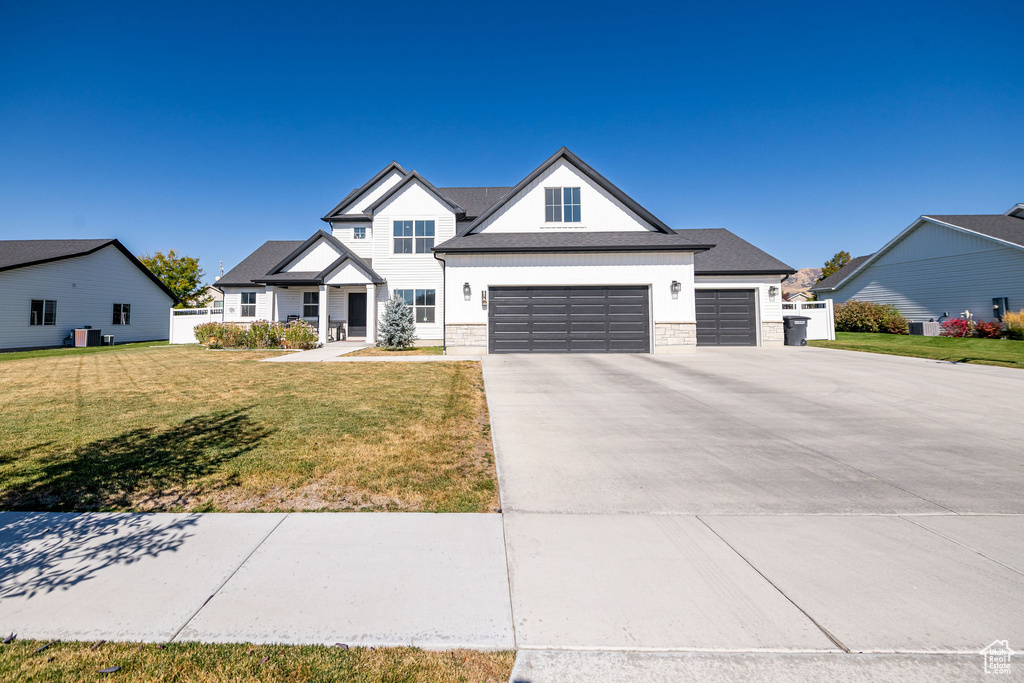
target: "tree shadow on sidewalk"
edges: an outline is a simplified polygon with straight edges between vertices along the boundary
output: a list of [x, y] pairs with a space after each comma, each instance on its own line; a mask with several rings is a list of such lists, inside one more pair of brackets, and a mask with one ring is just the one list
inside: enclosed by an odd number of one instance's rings
[[[203, 478], [215, 473], [228, 462], [250, 451], [273, 432], [248, 417], [248, 407], [201, 415], [163, 429], [149, 427], [132, 430], [113, 437], [94, 441], [77, 448], [72, 454], [56, 454], [27, 460], [24, 468], [4, 481], [0, 480], [0, 509], [14, 510], [83, 511], [133, 508], [154, 510], [165, 509], [174, 504], [169, 494], [197, 494]], [[34, 449], [37, 454], [45, 444], [41, 444]]]

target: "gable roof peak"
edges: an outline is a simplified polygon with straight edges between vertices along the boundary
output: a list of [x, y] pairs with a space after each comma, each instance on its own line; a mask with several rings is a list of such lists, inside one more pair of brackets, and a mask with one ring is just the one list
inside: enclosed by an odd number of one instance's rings
[[418, 181], [422, 185], [442, 203], [446, 206], [458, 217], [465, 216], [465, 210], [450, 198], [445, 195], [414, 169], [399, 182], [363, 211], [364, 215], [371, 216], [383, 205], [410, 184]]
[[408, 173], [397, 161], [393, 160], [386, 166], [363, 185], [354, 189], [347, 195], [333, 208], [320, 219], [326, 222], [331, 222], [332, 219], [341, 214], [353, 204], [378, 182], [393, 172], [397, 172], [404, 178]]

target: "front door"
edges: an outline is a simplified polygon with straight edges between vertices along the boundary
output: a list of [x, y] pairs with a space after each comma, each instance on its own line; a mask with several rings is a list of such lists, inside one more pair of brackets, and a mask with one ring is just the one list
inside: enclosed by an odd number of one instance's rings
[[367, 306], [367, 296], [365, 292], [350, 292], [348, 295], [348, 335], [351, 337], [366, 337], [367, 328], [367, 322], [366, 318]]

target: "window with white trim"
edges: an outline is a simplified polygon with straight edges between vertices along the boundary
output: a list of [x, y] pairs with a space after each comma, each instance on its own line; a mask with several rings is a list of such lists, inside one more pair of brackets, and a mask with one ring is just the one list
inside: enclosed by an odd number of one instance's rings
[[395, 289], [393, 295], [403, 300], [409, 307], [413, 309], [415, 322], [420, 323], [435, 323], [436, 299], [436, 289]]
[[396, 221], [393, 222], [394, 254], [411, 254], [413, 245], [413, 221]]
[[112, 319], [112, 325], [130, 325], [130, 304], [123, 304], [115, 303], [113, 304]]
[[434, 245], [435, 229], [435, 221], [431, 220], [426, 220], [422, 221], [415, 221], [415, 253], [421, 254], [426, 253], [430, 253]]
[[405, 220], [393, 222], [394, 254], [429, 254], [434, 246], [435, 230], [435, 220], [417, 220], [413, 221]]
[[367, 238], [367, 227], [353, 227], [353, 239], [358, 240]]
[[56, 325], [56, 300], [31, 300], [30, 311], [30, 325]]
[[256, 317], [256, 292], [241, 292], [241, 317]]
[[580, 187], [556, 187], [554, 188], [545, 188], [545, 222], [581, 222]]
[[303, 318], [317, 318], [319, 315], [319, 292], [312, 292], [308, 291], [303, 293]]

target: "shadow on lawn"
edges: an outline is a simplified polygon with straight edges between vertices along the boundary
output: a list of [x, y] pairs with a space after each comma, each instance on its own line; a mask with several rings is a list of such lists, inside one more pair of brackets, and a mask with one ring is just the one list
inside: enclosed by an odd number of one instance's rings
[[248, 417], [247, 408], [201, 415], [166, 429], [144, 428], [129, 431], [112, 438], [93, 441], [78, 448], [70, 455], [63, 454], [40, 458], [28, 463], [28, 476], [18, 482], [0, 482], [0, 509], [15, 510], [83, 511], [118, 508], [166, 509], [180, 503], [174, 496], [188, 495], [200, 479], [215, 472], [227, 462], [251, 450], [273, 433]]

